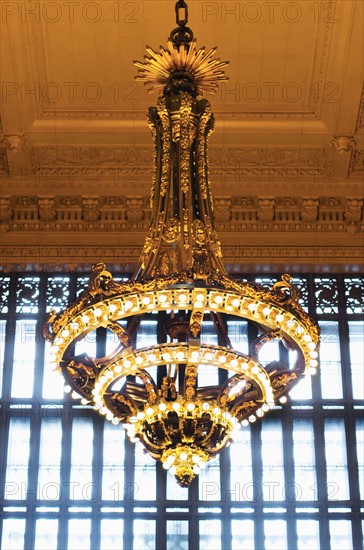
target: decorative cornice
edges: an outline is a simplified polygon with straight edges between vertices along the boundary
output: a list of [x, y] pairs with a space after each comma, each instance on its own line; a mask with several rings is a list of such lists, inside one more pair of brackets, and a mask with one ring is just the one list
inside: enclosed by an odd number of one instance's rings
[[[91, 232], [145, 232], [148, 227], [150, 217], [149, 196], [106, 196], [92, 195], [70, 196], [41, 195], [37, 196], [17, 196], [3, 195], [0, 199], [0, 227], [2, 232], [36, 231], [47, 232], [72, 231]], [[337, 197], [249, 196], [224, 196], [215, 198], [214, 214], [217, 230], [224, 232], [315, 232], [343, 232], [356, 233], [362, 231], [363, 209], [363, 199], [354, 197]]]

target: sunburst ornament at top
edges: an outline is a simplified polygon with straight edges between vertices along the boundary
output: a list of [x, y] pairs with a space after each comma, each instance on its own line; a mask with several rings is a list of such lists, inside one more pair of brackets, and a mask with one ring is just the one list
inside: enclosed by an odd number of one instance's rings
[[174, 80], [187, 80], [194, 86], [197, 95], [201, 95], [203, 91], [210, 93], [215, 93], [219, 82], [228, 80], [221, 68], [229, 63], [213, 57], [217, 48], [213, 48], [206, 52], [204, 47], [197, 50], [195, 40], [177, 47], [171, 40], [168, 40], [168, 44], [166, 49], [161, 46], [159, 52], [147, 46], [147, 51], [150, 57], [146, 56], [144, 62], [135, 61], [134, 63], [139, 69], [139, 74], [135, 79], [139, 81], [143, 81], [148, 88], [149, 93], [162, 90], [172, 84]]

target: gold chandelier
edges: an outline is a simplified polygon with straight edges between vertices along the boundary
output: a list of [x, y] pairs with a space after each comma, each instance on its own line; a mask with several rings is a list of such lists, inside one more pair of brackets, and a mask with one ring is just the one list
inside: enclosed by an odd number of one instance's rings
[[[44, 332], [46, 338], [52, 342], [51, 362], [64, 376], [68, 390], [74, 392], [114, 424], [123, 423], [132, 442], [140, 441], [148, 453], [174, 475], [181, 486], [187, 487], [203, 466], [233, 441], [235, 432], [268, 412], [276, 402], [285, 403], [288, 391], [308, 372], [316, 372], [319, 336], [318, 327], [299, 305], [299, 292], [286, 274], [270, 288], [233, 279], [226, 272], [213, 221], [213, 206], [208, 177], [207, 142], [215, 124], [209, 102], [201, 97], [202, 91], [214, 92], [219, 82], [227, 79], [221, 69], [226, 63], [214, 58], [214, 50], [196, 49], [192, 31], [187, 26], [188, 16], [186, 2], [180, 0], [176, 2], [177, 28], [172, 31], [167, 48], [155, 53], [150, 47], [143, 63], [134, 62], [140, 69], [138, 78], [152, 90], [162, 90], [155, 107], [150, 107], [148, 118], [154, 141], [154, 178], [151, 197], [152, 218], [136, 275], [125, 283], [117, 283], [102, 262], [93, 266], [88, 289], [61, 314], [51, 313]], [[115, 333], [118, 343], [113, 353], [101, 358], [74, 354], [74, 345], [100, 326]], [[225, 320], [229, 316], [243, 319], [255, 325], [259, 334], [250, 346], [249, 356], [234, 350], [227, 333]], [[164, 323], [158, 334], [159, 344], [139, 349], [135, 343], [143, 315], [163, 311]], [[261, 347], [273, 340], [281, 341], [287, 349], [296, 352], [295, 364], [291, 367], [274, 360], [263, 367], [258, 358]], [[199, 369], [223, 372], [218, 385], [198, 387]], [[212, 319], [219, 345], [202, 343], [201, 330], [207, 317]], [[153, 377], [150, 373], [155, 366], [159, 375]], [[125, 329], [121, 323], [122, 319], [128, 321]]]

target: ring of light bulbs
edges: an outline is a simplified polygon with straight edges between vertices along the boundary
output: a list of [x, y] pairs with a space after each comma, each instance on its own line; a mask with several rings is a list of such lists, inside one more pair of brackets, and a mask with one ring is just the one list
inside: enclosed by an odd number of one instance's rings
[[[299, 374], [306, 372], [313, 374], [317, 366], [317, 342], [313, 341], [308, 329], [291, 313], [277, 305], [255, 300], [232, 291], [178, 286], [174, 288], [142, 292], [131, 292], [112, 297], [85, 308], [62, 325], [55, 336], [51, 352], [51, 362], [55, 367], [68, 357], [69, 348], [98, 326], [107, 326], [110, 321], [116, 321], [150, 312], [171, 310], [178, 311], [195, 310], [228, 313], [232, 315], [257, 322], [275, 332], [276, 337], [289, 342], [299, 353]], [[117, 380], [128, 375], [137, 375], [139, 369], [147, 370], [155, 366], [173, 364], [194, 364], [209, 365], [239, 373], [254, 380], [261, 390], [263, 402], [270, 407], [274, 404], [274, 397], [268, 374], [260, 363], [229, 348], [204, 344], [195, 347], [190, 343], [171, 343], [134, 350], [127, 348], [113, 360], [109, 358], [100, 358], [100, 368], [93, 392], [93, 405], [110, 420], [117, 422], [117, 418], [107, 407], [104, 400], [104, 395]], [[88, 399], [84, 397], [84, 403], [89, 403]], [[80, 397], [75, 391], [73, 397]]]

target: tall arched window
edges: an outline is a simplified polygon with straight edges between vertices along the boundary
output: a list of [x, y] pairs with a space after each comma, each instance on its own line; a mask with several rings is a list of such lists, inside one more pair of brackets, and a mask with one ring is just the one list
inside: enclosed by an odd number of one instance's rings
[[[49, 347], [42, 337], [42, 326], [50, 310], [64, 307], [86, 287], [88, 277], [73, 274], [41, 274], [1, 275], [0, 330], [0, 393], [1, 397], [0, 450], [0, 531], [1, 549], [22, 549], [135, 549], [294, 550], [347, 550], [361, 548], [363, 543], [364, 498], [363, 341], [363, 307], [364, 281], [360, 277], [303, 275], [293, 280], [302, 289], [302, 304], [319, 322], [321, 329], [320, 373], [313, 379], [307, 378], [291, 392], [290, 402], [283, 408], [278, 407], [262, 421], [241, 430], [235, 444], [210, 464], [187, 489], [180, 488], [171, 476], [125, 437], [123, 428], [109, 423], [63, 391], [62, 377], [50, 370], [48, 363]], [[246, 352], [251, 332], [246, 322], [237, 319], [228, 323], [229, 336], [237, 349]], [[143, 322], [139, 347], [155, 338], [158, 317], [150, 314]], [[110, 344], [100, 328], [85, 344], [90, 355]], [[288, 352], [272, 343], [268, 357], [259, 357], [263, 363]], [[256, 277], [257, 282], [270, 283], [274, 277]], [[211, 338], [207, 324], [204, 339]]]

